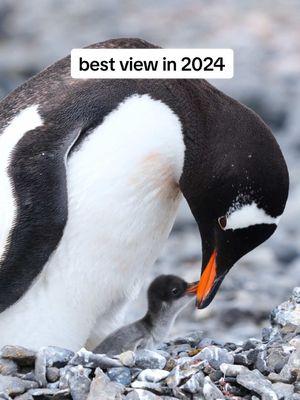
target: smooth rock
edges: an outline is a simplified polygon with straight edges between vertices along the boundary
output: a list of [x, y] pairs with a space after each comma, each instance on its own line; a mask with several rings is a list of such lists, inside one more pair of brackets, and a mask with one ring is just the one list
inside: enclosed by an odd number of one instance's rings
[[131, 381], [131, 372], [129, 368], [127, 367], [115, 367], [113, 368], [109, 368], [107, 371], [107, 375], [110, 379], [112, 381], [117, 382], [121, 384], [126, 386], [130, 385]]
[[8, 376], [4, 376], [0, 375], [0, 392], [3, 392], [11, 396], [11, 395], [15, 396], [19, 394], [23, 394], [26, 390], [26, 386], [25, 382], [20, 379], [20, 378]]
[[166, 363], [166, 358], [156, 352], [149, 350], [144, 349], [136, 352], [136, 359], [135, 364], [138, 368], [147, 369], [162, 369], [165, 367]]
[[115, 357], [120, 360], [123, 365], [127, 367], [133, 367], [135, 364], [135, 353], [132, 351], [127, 351], [122, 353], [119, 355]]
[[220, 365], [220, 369], [225, 376], [230, 376], [235, 377], [239, 374], [246, 373], [250, 372], [248, 371], [250, 370], [246, 367], [241, 365], [235, 365], [224, 363], [223, 363]]
[[154, 382], [158, 382], [166, 378], [170, 373], [169, 371], [157, 369], [145, 369], [139, 374], [137, 379], [143, 381]]
[[95, 372], [95, 377], [92, 382], [90, 387], [90, 391], [87, 398], [89, 400], [116, 400], [121, 399], [121, 395], [124, 391], [124, 386], [116, 382], [112, 382], [103, 372], [100, 368], [97, 368]]
[[46, 370], [46, 377], [47, 381], [52, 383], [57, 381], [59, 379], [60, 375], [60, 369], [56, 367], [48, 367]]

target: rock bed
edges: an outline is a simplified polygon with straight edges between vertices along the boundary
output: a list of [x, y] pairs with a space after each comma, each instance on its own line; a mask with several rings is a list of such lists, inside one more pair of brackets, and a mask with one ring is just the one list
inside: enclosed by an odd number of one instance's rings
[[251, 338], [240, 345], [232, 343], [219, 343], [204, 337], [199, 331], [166, 343], [157, 351], [140, 350], [135, 353], [128, 351], [113, 358], [93, 353], [83, 349], [77, 353], [57, 347], [44, 347], [37, 352], [14, 346], [5, 346], [0, 352], [0, 398], [22, 400], [44, 399], [105, 400], [121, 399], [132, 400], [203, 399], [208, 400], [225, 399], [300, 400], [300, 288], [295, 288], [290, 299], [274, 309], [271, 314], [271, 327], [263, 329], [262, 340]]

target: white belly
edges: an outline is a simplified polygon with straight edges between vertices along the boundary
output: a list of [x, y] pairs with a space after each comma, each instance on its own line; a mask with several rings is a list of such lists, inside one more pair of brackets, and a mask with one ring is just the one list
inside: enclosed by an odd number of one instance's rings
[[118, 312], [142, 285], [143, 278], [158, 256], [173, 224], [181, 195], [177, 184], [183, 165], [184, 148], [179, 120], [167, 106], [146, 96], [135, 96], [125, 102], [107, 117], [104, 121], [84, 142], [79, 150], [74, 151], [67, 164], [67, 176], [69, 207], [69, 215], [62, 240], [38, 278], [22, 299], [0, 315], [0, 347], [6, 344], [18, 344], [35, 348], [46, 345], [56, 345], [77, 349], [85, 343], [97, 321], [105, 334], [114, 328], [114, 322]]

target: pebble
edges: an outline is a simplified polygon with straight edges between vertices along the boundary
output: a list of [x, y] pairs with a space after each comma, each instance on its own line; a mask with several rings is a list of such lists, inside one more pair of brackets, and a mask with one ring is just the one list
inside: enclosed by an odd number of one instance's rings
[[244, 387], [255, 392], [261, 396], [262, 396], [263, 400], [278, 400], [276, 394], [272, 388], [272, 384], [257, 370], [245, 372], [237, 375], [237, 382]]
[[98, 367], [95, 372], [95, 377], [91, 384], [90, 391], [88, 395], [87, 400], [116, 400], [121, 398], [121, 395], [125, 390], [124, 386], [116, 382], [112, 382], [100, 368]]
[[124, 366], [129, 367], [133, 367], [135, 364], [135, 353], [132, 351], [126, 351], [117, 356], [117, 360], [118, 358]]
[[87, 370], [82, 367], [84, 366], [77, 366], [69, 369], [68, 374], [68, 387], [73, 400], [82, 400], [86, 399], [89, 393], [91, 384], [91, 381], [88, 376], [89, 374]]
[[203, 384], [204, 386], [204, 381], [205, 377], [203, 372], [201, 371], [200, 371], [195, 374], [182, 385], [180, 387], [183, 391], [188, 392], [192, 394], [194, 394], [202, 392]]
[[294, 388], [293, 385], [288, 384], [279, 382], [273, 384], [272, 387], [279, 399], [287, 400], [291, 399], [294, 392]]
[[20, 346], [12, 346], [9, 345], [5, 346], [1, 349], [0, 356], [5, 359], [9, 359], [14, 361], [18, 364], [24, 366], [30, 366], [34, 365], [36, 356], [36, 352], [25, 348]]
[[166, 358], [158, 353], [151, 350], [143, 349], [144, 350], [139, 350], [136, 352], [136, 356], [135, 365], [140, 368], [145, 369], [149, 368], [150, 369], [162, 369], [165, 367], [166, 363]]
[[[265, 329], [263, 341], [251, 338], [239, 345], [228, 342], [224, 344], [203, 337], [202, 333], [188, 334], [186, 344], [183, 337], [164, 343], [158, 351], [143, 349], [136, 352], [128, 351], [112, 358], [102, 354], [94, 354], [84, 349], [75, 354], [71, 351], [52, 346], [43, 348], [36, 352], [13, 346], [6, 346], [1, 353], [0, 366], [3, 372], [0, 376], [0, 399], [32, 400], [43, 399], [60, 400], [64, 399], [83, 400], [146, 400], [150, 399], [159, 400], [214, 400], [218, 399], [245, 400], [300, 400], [300, 326], [273, 319], [267, 336]], [[280, 317], [290, 319], [286, 310], [294, 311], [299, 302], [297, 290], [286, 303], [276, 308], [285, 312]]]
[[223, 363], [220, 365], [220, 369], [225, 376], [230, 376], [235, 377], [240, 374], [246, 373], [250, 370], [247, 367], [239, 365], [235, 365]]
[[57, 381], [59, 379], [60, 375], [60, 369], [56, 367], [48, 367], [46, 370], [46, 377], [47, 381], [52, 383]]
[[120, 367], [122, 366], [122, 362], [120, 360], [112, 358], [102, 354], [95, 354], [83, 348], [70, 360], [70, 364], [77, 365], [81, 365], [90, 368], [99, 368], [103, 369], [115, 367]]
[[161, 400], [162, 398], [149, 391], [142, 389], [135, 389], [128, 393], [125, 398], [127, 400]]
[[0, 393], [3, 392], [8, 394], [9, 395], [16, 395], [24, 393], [26, 389], [25, 383], [19, 378], [15, 377], [7, 376], [1, 376], [0, 374]]
[[127, 367], [113, 367], [115, 368], [110, 368], [107, 370], [107, 374], [111, 381], [114, 381], [126, 386], [131, 384], [131, 372], [129, 368]]
[[138, 375], [137, 379], [143, 381], [154, 382], [158, 382], [166, 378], [170, 373], [169, 371], [157, 369], [145, 369]]
[[206, 400], [216, 400], [223, 399], [225, 398], [221, 391], [219, 390], [215, 384], [211, 381], [209, 377], [205, 377], [204, 382], [203, 388], [203, 392], [205, 399]]
[[0, 374], [5, 375], [12, 375], [18, 372], [18, 367], [15, 361], [8, 359], [1, 359], [0, 357]]
[[143, 381], [139, 381], [137, 380], [131, 383], [131, 387], [137, 389], [147, 389], [160, 393], [163, 391], [162, 386], [158, 383]]
[[234, 362], [234, 358], [232, 354], [231, 354], [225, 349], [223, 349], [213, 345], [205, 347], [198, 355], [194, 356], [203, 360], [207, 360], [209, 363], [214, 369], [218, 369], [222, 363], [227, 363], [231, 364]]

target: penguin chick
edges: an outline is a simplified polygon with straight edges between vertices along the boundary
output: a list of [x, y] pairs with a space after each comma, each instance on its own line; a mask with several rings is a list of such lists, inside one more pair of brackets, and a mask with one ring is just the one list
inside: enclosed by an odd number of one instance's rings
[[141, 348], [155, 348], [166, 338], [178, 314], [190, 301], [192, 295], [196, 294], [197, 286], [195, 283], [188, 284], [185, 280], [173, 275], [160, 275], [152, 281], [148, 289], [148, 310], [143, 318], [116, 330], [102, 341], [94, 350], [95, 353], [100, 353], [110, 355], [116, 355], [128, 350], [134, 351]]

